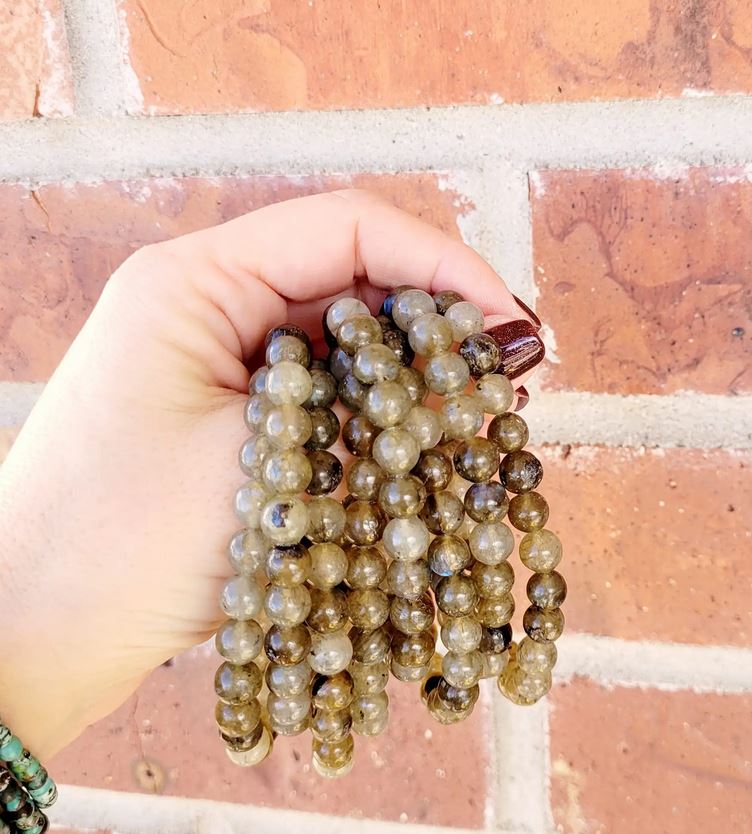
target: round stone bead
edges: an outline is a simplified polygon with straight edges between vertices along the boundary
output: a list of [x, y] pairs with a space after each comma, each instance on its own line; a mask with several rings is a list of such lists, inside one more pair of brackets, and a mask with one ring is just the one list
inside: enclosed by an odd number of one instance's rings
[[308, 691], [313, 673], [306, 660], [291, 666], [284, 666], [274, 663], [268, 665], [265, 672], [265, 678], [268, 688], [277, 695], [283, 697], [292, 697]]
[[238, 665], [244, 665], [255, 659], [260, 653], [263, 643], [263, 631], [257, 622], [253, 620], [238, 621], [234, 620], [227, 620], [217, 631], [215, 642], [216, 649], [221, 656], [231, 663]]
[[287, 698], [282, 698], [270, 692], [266, 702], [268, 714], [271, 722], [275, 724], [296, 725], [308, 718], [311, 710], [311, 700], [307, 693]]
[[443, 701], [439, 696], [436, 689], [428, 695], [426, 703], [430, 715], [439, 723], [445, 725], [449, 725], [457, 723], [469, 717], [472, 711], [472, 707], [463, 711], [453, 710], [447, 705]]
[[308, 630], [304, 625], [301, 624], [289, 627], [282, 627], [275, 625], [270, 626], [265, 636], [264, 647], [266, 655], [271, 662], [283, 666], [296, 666], [306, 659], [311, 642]]
[[228, 546], [228, 559], [231, 566], [236, 573], [252, 576], [264, 563], [269, 546], [269, 542], [258, 529], [243, 529], [234, 534]]
[[522, 450], [528, 441], [529, 435], [527, 424], [520, 416], [512, 412], [505, 412], [498, 415], [491, 420], [487, 432], [487, 437], [498, 446], [502, 453], [509, 453]]
[[500, 374], [489, 373], [480, 377], [475, 385], [474, 394], [486, 414], [500, 415], [508, 410], [514, 399], [514, 388], [509, 379]]
[[420, 448], [417, 440], [408, 432], [399, 428], [390, 428], [381, 432], [373, 442], [373, 456], [385, 472], [394, 475], [405, 475], [416, 465], [420, 456]]
[[351, 704], [353, 696], [353, 681], [348, 671], [340, 671], [330, 675], [318, 674], [314, 677], [311, 687], [311, 697], [315, 708], [332, 711], [346, 708]]
[[359, 411], [363, 408], [368, 387], [362, 383], [350, 372], [340, 382], [338, 386], [338, 395], [341, 402], [345, 407], [351, 411]]
[[552, 684], [550, 673], [532, 673], [524, 671], [515, 663], [510, 663], [498, 679], [498, 687], [501, 693], [515, 704], [522, 705], [532, 705], [542, 698], [550, 689]]
[[347, 540], [357, 545], [374, 545], [380, 540], [386, 521], [385, 517], [376, 503], [366, 501], [356, 500], [347, 506], [346, 512], [345, 533]]
[[400, 518], [415, 515], [421, 510], [426, 499], [426, 490], [422, 482], [414, 476], [408, 475], [388, 478], [383, 481], [379, 491], [378, 500], [379, 505], [387, 516]]
[[326, 741], [314, 739], [312, 744], [313, 754], [313, 759], [332, 769], [339, 769], [349, 764], [352, 760], [354, 748], [353, 736], [349, 735], [340, 740], [334, 741]]
[[469, 382], [470, 376], [468, 365], [458, 354], [449, 351], [430, 356], [425, 364], [424, 373], [425, 383], [430, 391], [443, 396], [455, 394], [463, 390]]
[[464, 689], [474, 686], [481, 678], [483, 666], [481, 653], [476, 650], [462, 654], [452, 651], [447, 652], [442, 661], [442, 674], [446, 681], [453, 686]]
[[395, 632], [392, 641], [392, 656], [400, 665], [408, 667], [421, 667], [427, 665], [435, 654], [435, 638], [431, 628], [414, 633], [407, 633]]
[[481, 598], [477, 605], [476, 612], [476, 616], [483, 626], [488, 627], [497, 628], [509, 623], [515, 611], [515, 602], [513, 596], [509, 593], [496, 598]]
[[250, 379], [248, 388], [249, 396], [253, 396], [254, 394], [265, 393], [265, 381], [268, 368], [264, 365], [262, 365], [253, 373]]
[[432, 409], [425, 406], [413, 406], [401, 424], [401, 428], [407, 431], [416, 438], [421, 450], [433, 448], [440, 442], [442, 435], [442, 427], [437, 413]]
[[482, 631], [482, 636], [479, 648], [482, 653], [489, 654], [501, 654], [507, 652], [511, 645], [513, 635], [512, 628], [508, 623], [498, 627], [491, 627], [483, 626]]
[[313, 588], [310, 592], [311, 602], [310, 610], [306, 620], [307, 625], [314, 631], [323, 634], [338, 632], [346, 625], [348, 617], [347, 594], [337, 586], [326, 590]]
[[549, 508], [546, 499], [537, 492], [526, 492], [513, 497], [509, 506], [509, 520], [516, 528], [524, 532], [530, 532], [544, 527], [549, 517]]
[[369, 457], [372, 453], [373, 443], [379, 432], [378, 427], [366, 416], [362, 414], [356, 414], [345, 423], [342, 430], [342, 439], [348, 451], [356, 457]]
[[334, 779], [341, 778], [348, 775], [352, 770], [354, 766], [354, 758], [350, 758], [345, 764], [340, 767], [334, 768], [330, 767], [324, 763], [314, 754], [311, 760], [313, 768], [320, 777], [328, 779]]
[[346, 578], [349, 585], [354, 589], [378, 588], [386, 576], [387, 564], [383, 554], [375, 547], [367, 546], [359, 547], [355, 546], [348, 549], [347, 553], [349, 564]]
[[393, 657], [390, 663], [390, 670], [395, 678], [403, 682], [412, 683], [416, 683], [424, 679], [430, 670], [430, 663], [424, 666], [410, 667], [399, 664]]
[[490, 565], [495, 565], [507, 559], [513, 550], [514, 544], [513, 534], [508, 526], [501, 522], [481, 522], [474, 527], [469, 536], [469, 544], [471, 552], [477, 561]]
[[527, 595], [532, 604], [544, 610], [549, 610], [559, 608], [566, 598], [567, 586], [563, 576], [554, 571], [549, 573], [534, 573], [529, 579], [527, 585]]
[[352, 374], [354, 358], [348, 354], [340, 347], [337, 347], [330, 353], [328, 365], [331, 373], [338, 385], [348, 376]]
[[480, 690], [477, 684], [467, 688], [456, 687], [451, 684], [445, 679], [441, 677], [436, 688], [436, 693], [446, 707], [453, 711], [463, 713], [472, 709], [479, 699]]
[[297, 405], [288, 404], [272, 408], [266, 416], [264, 423], [264, 431], [275, 446], [282, 448], [288, 448], [302, 446], [307, 442], [311, 435], [312, 427], [310, 416], [306, 410]]
[[391, 562], [387, 570], [387, 589], [392, 595], [409, 599], [417, 599], [423, 596], [429, 588], [430, 580], [430, 572], [428, 564], [425, 560], [419, 559], [411, 562], [395, 561]]
[[310, 371], [312, 386], [312, 391], [310, 397], [303, 404], [304, 408], [308, 409], [314, 407], [330, 407], [336, 400], [338, 387], [336, 378], [327, 370], [319, 368], [314, 368]]
[[330, 305], [326, 311], [324, 318], [324, 322], [330, 334], [337, 334], [340, 326], [343, 324], [345, 320], [359, 315], [370, 316], [370, 312], [366, 304], [359, 299], [347, 297], [339, 299]]
[[390, 326], [386, 326], [381, 320], [383, 340], [384, 345], [391, 349], [400, 365], [404, 367], [410, 366], [415, 359], [415, 355], [409, 345], [407, 334], [403, 332], [396, 327], [390, 319], [388, 321]]
[[215, 706], [215, 720], [222, 733], [232, 737], [239, 737], [247, 735], [257, 728], [261, 718], [261, 706], [256, 698], [247, 703], [239, 704], [232, 704], [220, 701]]
[[364, 457], [353, 461], [347, 474], [347, 486], [350, 493], [356, 498], [362, 500], [377, 501], [380, 488], [386, 476], [376, 461], [372, 458]]
[[410, 346], [415, 353], [422, 356], [431, 356], [448, 350], [452, 343], [452, 331], [451, 327], [444, 317], [436, 313], [428, 313], [419, 316], [412, 321], [408, 330], [408, 338]]
[[434, 294], [433, 297], [438, 313], [443, 316], [452, 305], [459, 302], [464, 301], [463, 297], [457, 292], [450, 290], [445, 290]]
[[482, 310], [476, 305], [470, 302], [464, 301], [460, 301], [450, 306], [445, 313], [445, 318], [451, 327], [454, 341], [461, 342], [470, 335], [483, 330], [484, 322], [484, 316]]
[[312, 392], [312, 384], [310, 374], [307, 369], [295, 362], [282, 361], [269, 369], [265, 382], [267, 396], [276, 405], [284, 405], [289, 404], [300, 405], [308, 399]]
[[444, 577], [457, 573], [467, 567], [471, 560], [470, 550], [462, 538], [451, 535], [439, 535], [431, 543], [428, 550], [428, 563], [431, 570], [434, 574]]
[[278, 722], [270, 718], [269, 721], [269, 728], [275, 736], [281, 736], [290, 737], [299, 735], [309, 728], [310, 716], [305, 716], [300, 722], [292, 724], [287, 724]]
[[276, 337], [267, 345], [265, 357], [267, 366], [271, 367], [285, 361], [294, 362], [306, 368], [310, 366], [311, 358], [310, 342], [307, 337], [303, 340], [293, 335], [284, 334]]
[[450, 439], [468, 439], [474, 437], [483, 425], [483, 411], [474, 397], [463, 395], [455, 395], [445, 400], [442, 404], [440, 410], [440, 419], [445, 436]]
[[314, 632], [311, 636], [312, 643], [308, 659], [309, 664], [316, 673], [330, 676], [347, 669], [352, 657], [352, 646], [345, 628], [338, 631], [321, 634]]
[[353, 647], [353, 660], [365, 664], [373, 664], [388, 660], [390, 652], [391, 640], [390, 631], [386, 625], [372, 631], [361, 631], [352, 627], [349, 634]]
[[381, 326], [375, 317], [369, 315], [355, 315], [345, 320], [336, 333], [337, 341], [340, 347], [350, 355], [355, 355], [359, 349], [367, 345], [382, 342], [383, 338]]
[[523, 614], [523, 627], [528, 636], [536, 642], [545, 642], [557, 640], [562, 634], [564, 626], [564, 616], [560, 609], [543, 610], [532, 604]]
[[311, 733], [314, 739], [331, 741], [343, 739], [349, 734], [352, 726], [352, 718], [350, 709], [345, 708], [337, 710], [327, 710], [315, 709], [312, 716], [310, 725]]
[[428, 630], [433, 623], [435, 611], [431, 597], [427, 594], [418, 599], [409, 599], [401, 597], [393, 597], [390, 608], [390, 621], [397, 630], [407, 634], [413, 634]]
[[336, 414], [330, 408], [320, 407], [314, 407], [309, 410], [312, 426], [312, 431], [311, 436], [306, 444], [306, 448], [314, 450], [330, 448], [337, 440], [340, 432], [340, 424]]
[[392, 319], [402, 331], [408, 331], [410, 325], [415, 319], [424, 314], [436, 312], [436, 306], [430, 295], [422, 290], [410, 289], [399, 294], [394, 301], [391, 312]]
[[325, 495], [335, 491], [343, 479], [343, 467], [337, 456], [328, 451], [318, 450], [309, 453], [308, 460], [312, 473], [306, 492], [311, 495], [316, 496]]
[[309, 521], [307, 535], [314, 542], [320, 543], [339, 540], [344, 533], [346, 517], [344, 506], [327, 495], [314, 498], [307, 503]]
[[494, 565], [477, 562], [471, 568], [471, 576], [479, 596], [483, 598], [496, 599], [504, 597], [511, 591], [514, 583], [514, 572], [511, 565], [507, 560]]
[[520, 560], [529, 570], [544, 573], [551, 572], [559, 563], [562, 557], [562, 546], [557, 536], [549, 530], [542, 529], [533, 531], [525, 535], [520, 542], [519, 549]]
[[443, 578], [437, 583], [435, 591], [436, 602], [440, 610], [452, 617], [464, 616], [472, 613], [478, 600], [477, 592], [473, 583], [469, 577], [460, 574], [457, 574]]
[[352, 367], [352, 372], [361, 383], [370, 385], [386, 381], [394, 381], [398, 379], [401, 366], [393, 350], [385, 344], [375, 343], [360, 348], [355, 355]]
[[558, 652], [554, 642], [537, 642], [526, 636], [520, 642], [517, 648], [516, 661], [522, 670], [532, 672], [544, 672], [552, 670], [556, 663]]
[[291, 545], [299, 542], [306, 533], [309, 522], [308, 510], [306, 504], [294, 495], [270, 499], [262, 508], [260, 520], [260, 526], [264, 534], [273, 545]]
[[502, 521], [508, 512], [509, 502], [505, 489], [499, 482], [493, 481], [474, 483], [466, 490], [464, 497], [464, 510], [473, 521], [480, 522], [492, 521], [497, 522]]
[[502, 460], [499, 471], [500, 480], [507, 490], [514, 493], [524, 493], [535, 489], [541, 481], [543, 476], [542, 465], [535, 455], [524, 450], [508, 453]]
[[373, 385], [368, 391], [365, 397], [363, 409], [367, 417], [375, 425], [381, 428], [387, 428], [395, 426], [404, 421], [412, 407], [412, 402], [406, 389], [398, 382], [385, 381]]
[[[388, 716], [389, 699], [387, 694], [384, 690], [370, 694], [360, 694], [355, 697], [351, 706], [351, 710], [353, 721], [353, 730], [359, 734], [372, 735], [381, 731], [385, 725], [384, 718]], [[376, 732], [368, 731], [374, 726], [379, 728]]]
[[265, 391], [250, 396], [246, 403], [244, 410], [244, 421], [249, 430], [255, 433], [262, 431], [268, 414], [274, 407], [272, 402], [266, 394]]
[[333, 587], [339, 584], [345, 579], [349, 564], [348, 559], [343, 549], [338, 545], [332, 542], [313, 544], [309, 549], [311, 560], [311, 569], [309, 580], [311, 585], [316, 588], [325, 589]]
[[248, 703], [257, 697], [261, 691], [263, 679], [259, 667], [253, 662], [241, 665], [224, 662], [218, 669], [215, 675], [214, 685], [217, 696], [221, 701], [232, 704], [243, 704]]
[[389, 617], [390, 603], [386, 594], [378, 588], [364, 588], [352, 590], [348, 596], [348, 608], [350, 620], [355, 627], [361, 630], [373, 630], [383, 625]]
[[452, 491], [444, 490], [438, 492], [434, 492], [427, 496], [425, 504], [421, 511], [420, 516], [430, 531], [437, 535], [456, 533], [460, 528], [464, 519], [463, 503]]
[[411, 473], [419, 478], [424, 484], [428, 493], [433, 493], [447, 489], [452, 479], [453, 471], [451, 459], [437, 449], [429, 449], [420, 453], [419, 459]]
[[411, 367], [401, 367], [398, 375], [397, 380], [407, 391], [414, 406], [422, 405], [428, 394], [428, 389], [422, 373], [416, 369]]
[[263, 607], [264, 592], [255, 578], [245, 575], [239, 575], [230, 578], [226, 583], [221, 593], [220, 601], [223, 612], [231, 619], [240, 620], [247, 620], [256, 619]]
[[266, 459], [276, 448], [269, 438], [262, 434], [258, 434], [250, 437], [244, 442], [240, 449], [238, 459], [240, 468], [250, 479], [257, 479], [261, 475], [263, 465]]
[[426, 555], [428, 548], [430, 536], [427, 527], [420, 518], [414, 516], [406, 518], [392, 518], [383, 530], [383, 545], [388, 554], [394, 559], [401, 561], [413, 561]]
[[292, 494], [304, 491], [310, 482], [312, 474], [312, 467], [306, 455], [298, 449], [277, 449], [267, 456], [263, 468], [263, 481], [271, 493]]
[[390, 290], [385, 297], [380, 308], [380, 316], [385, 317], [391, 324], [391, 315], [394, 302], [400, 293], [414, 288], [409, 285], [401, 285]]
[[372, 695], [384, 691], [387, 685], [389, 677], [389, 663], [385, 660], [371, 664], [365, 664], [354, 661], [350, 664], [349, 671], [353, 681], [353, 688], [355, 696]]
[[482, 635], [482, 626], [473, 615], [445, 619], [440, 632], [442, 641], [448, 650], [455, 652], [461, 655], [478, 649]]
[[262, 727], [262, 732], [256, 744], [250, 750], [234, 750], [228, 746], [225, 750], [228, 757], [234, 764], [244, 767], [254, 766], [260, 763], [267, 758], [271, 751], [272, 747], [272, 738], [271, 734], [267, 728]]
[[267, 332], [264, 342], [265, 347], [267, 347], [280, 336], [289, 336], [294, 337], [306, 343], [310, 344], [310, 339], [304, 330], [300, 327], [292, 323], [284, 323], [273, 328]]
[[504, 672], [509, 662], [510, 657], [508, 652], [503, 654], [494, 654], [482, 653], [483, 665], [482, 678], [496, 678]]
[[459, 355], [467, 362], [471, 375], [476, 378], [493, 373], [499, 365], [501, 354], [498, 344], [492, 337], [484, 333], [473, 333], [464, 339], [459, 348]]
[[265, 611], [271, 622], [279, 626], [288, 627], [294, 626], [304, 622], [311, 607], [311, 600], [308, 588], [302, 584], [288, 589], [274, 584], [266, 588]]
[[499, 467], [499, 453], [497, 447], [490, 441], [481, 437], [473, 437], [460, 443], [454, 453], [454, 464], [457, 474], [466, 480], [478, 483], [490, 480]]
[[234, 509], [236, 517], [247, 526], [252, 528], [260, 526], [262, 508], [270, 497], [270, 492], [262, 480], [252, 480], [247, 482], [236, 491], [234, 498]]

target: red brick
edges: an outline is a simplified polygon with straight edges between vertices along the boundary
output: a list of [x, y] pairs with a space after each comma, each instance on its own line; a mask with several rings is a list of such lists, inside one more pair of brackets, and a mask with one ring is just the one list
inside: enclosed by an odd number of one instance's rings
[[416, 106], [460, 103], [515, 102], [674, 96], [686, 90], [732, 92], [752, 90], [751, 32], [744, 0], [655, 3], [650, 0], [628, 0], [619, 4], [539, 0], [509, 5], [501, 0], [467, 0], [447, 6], [439, 0], [409, 3], [392, 0], [361, 4], [338, 2], [239, 4], [231, 0], [199, 0], [189, 5], [173, 0], [124, 0], [132, 61], [142, 89], [144, 110], [160, 113]]
[[74, 185], [45, 185], [31, 191], [24, 185], [0, 185], [0, 213], [6, 219], [0, 232], [0, 330], [4, 335], [0, 351], [0, 380], [44, 381], [49, 376], [94, 305], [109, 274], [133, 251], [141, 246], [224, 221], [268, 203], [323, 190], [351, 185], [378, 190], [406, 209], [457, 235], [457, 218], [470, 208], [456, 192], [440, 186], [439, 177], [427, 174], [405, 175], [362, 175], [351, 177], [312, 177], [289, 179], [282, 177], [161, 179]]
[[162, 793], [293, 809], [463, 827], [482, 827], [487, 765], [485, 717], [480, 707], [462, 727], [443, 727], [432, 720], [420, 702], [417, 688], [395, 682], [390, 684], [391, 722], [386, 734], [375, 739], [356, 738], [356, 764], [351, 776], [332, 782], [320, 779], [310, 768], [310, 735], [277, 740], [271, 758], [256, 768], [240, 769], [226, 759], [213, 722], [213, 673], [219, 662], [213, 650], [202, 648], [175, 659], [171, 667], [159, 667], [131, 700], [107, 719], [94, 726], [51, 762], [51, 770], [62, 782], [127, 791], [151, 791], [158, 782]]
[[650, 639], [696, 644], [749, 645], [752, 640], [752, 604], [749, 593], [748, 560], [752, 538], [749, 522], [749, 508], [752, 504], [752, 452], [708, 451], [684, 449], [644, 450], [585, 447], [545, 447], [539, 450], [546, 471], [541, 489], [551, 502], [550, 528], [560, 534], [565, 548], [561, 569], [570, 586], [565, 608], [568, 630], [633, 639]]
[[535, 175], [532, 187], [535, 275], [540, 294], [537, 311], [554, 332], [556, 362], [549, 362], [542, 384], [550, 390], [569, 389], [623, 394], [689, 391], [724, 394], [752, 393], [752, 180], [739, 169], [693, 169], [669, 178], [659, 178], [647, 171], [552, 171]]
[[50, 116], [71, 115], [73, 97], [68, 50], [60, 0], [17, 0], [0, 8], [0, 119], [28, 118], [34, 116]]
[[725, 695], [602, 687], [576, 679], [572, 684], [557, 687], [551, 697], [552, 800], [555, 823], [563, 834], [628, 834], [639, 831], [667, 834], [695, 834], [717, 830], [739, 832], [752, 831], [752, 765], [749, 754], [751, 695]]

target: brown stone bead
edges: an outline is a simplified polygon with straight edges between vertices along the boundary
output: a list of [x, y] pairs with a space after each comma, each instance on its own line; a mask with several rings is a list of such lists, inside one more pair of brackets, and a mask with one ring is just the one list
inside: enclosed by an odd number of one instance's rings
[[354, 355], [360, 347], [375, 343], [381, 343], [383, 339], [382, 329], [375, 317], [363, 314], [351, 316], [342, 323], [338, 330], [336, 335], [339, 346], [350, 355]]
[[252, 662], [244, 665], [238, 665], [225, 662], [217, 669], [214, 682], [216, 695], [221, 701], [232, 704], [245, 704], [257, 697], [261, 690], [263, 679], [262, 674], [257, 664]]
[[468, 688], [460, 688], [452, 685], [442, 677], [439, 681], [437, 687], [437, 694], [445, 705], [453, 711], [462, 712], [472, 708], [478, 700], [480, 693], [480, 689], [478, 683]]
[[355, 498], [363, 500], [374, 501], [378, 499], [379, 490], [386, 476], [384, 472], [376, 461], [368, 456], [353, 460], [347, 475], [347, 486], [349, 491]]
[[522, 450], [528, 441], [529, 433], [527, 425], [523, 418], [513, 412], [505, 412], [494, 417], [490, 422], [487, 433], [488, 439], [495, 443], [503, 454]]
[[522, 450], [507, 454], [501, 461], [500, 471], [500, 480], [507, 490], [514, 493], [524, 493], [535, 489], [541, 481], [543, 476], [543, 470], [542, 465], [536, 456], [529, 452]]
[[429, 663], [435, 652], [435, 637], [429, 629], [420, 632], [408, 634], [399, 632], [393, 636], [391, 647], [393, 657], [400, 665], [411, 667], [423, 666]]
[[288, 546], [277, 546], [270, 549], [266, 561], [266, 573], [271, 583], [284, 587], [291, 588], [302, 584], [308, 579], [311, 569], [311, 558], [308, 550], [302, 543]]
[[331, 710], [343, 709], [349, 706], [353, 697], [353, 683], [350, 675], [346, 670], [332, 675], [324, 675], [318, 674], [314, 677], [311, 687], [311, 695], [313, 706], [318, 709]]
[[248, 735], [256, 729], [261, 719], [261, 707], [259, 701], [255, 698], [249, 702], [242, 704], [231, 704], [220, 701], [215, 706], [215, 719], [220, 730], [228, 736], [235, 738]]
[[228, 749], [234, 752], [243, 752], [253, 750], [259, 742], [265, 730], [264, 723], [260, 720], [254, 729], [249, 733], [239, 736], [233, 736], [221, 731], [220, 736]]
[[365, 631], [355, 628], [350, 629], [349, 635], [353, 648], [353, 660], [366, 664], [378, 663], [387, 659], [390, 653], [391, 639], [389, 623], [372, 631]]
[[383, 512], [392, 517], [402, 518], [418, 514], [426, 501], [426, 490], [424, 484], [416, 476], [408, 475], [404, 476], [390, 477], [383, 481], [379, 490], [378, 503]]
[[509, 500], [503, 486], [498, 481], [486, 481], [472, 484], [467, 490], [464, 497], [464, 510], [471, 519], [479, 523], [488, 521], [495, 522], [502, 521], [506, 515], [509, 507]]
[[376, 503], [365, 501], [355, 500], [346, 508], [345, 535], [350, 542], [359, 545], [375, 545], [380, 539], [386, 523], [385, 517]]
[[330, 355], [328, 364], [330, 372], [338, 383], [342, 382], [348, 374], [352, 373], [353, 357], [349, 355], [339, 347], [335, 347]]
[[466, 480], [474, 482], [480, 482], [489, 481], [499, 468], [499, 451], [494, 443], [482, 437], [475, 437], [458, 444], [453, 456], [456, 473]]
[[311, 607], [306, 622], [309, 627], [318, 633], [328, 633], [339, 630], [346, 624], [348, 616], [347, 594], [338, 587], [328, 589], [320, 589], [314, 588], [310, 589], [311, 599]]
[[310, 725], [311, 733], [314, 739], [330, 741], [334, 741], [342, 739], [349, 735], [352, 724], [351, 710], [345, 708], [338, 710], [327, 710], [315, 709], [311, 718]]
[[407, 391], [413, 406], [419, 406], [423, 404], [428, 394], [428, 388], [421, 372], [412, 367], [404, 367], [400, 369], [397, 380]]
[[539, 493], [533, 491], [520, 494], [513, 497], [509, 506], [509, 519], [513, 526], [523, 532], [529, 532], [543, 528], [549, 519], [549, 507], [545, 498]]
[[309, 495], [318, 496], [328, 494], [336, 490], [343, 478], [343, 467], [337, 456], [326, 450], [317, 450], [309, 453], [308, 457], [312, 470], [312, 476], [306, 491]]
[[307, 334], [302, 328], [295, 324], [287, 322], [277, 326], [268, 331], [265, 337], [265, 347], [268, 347], [278, 336], [292, 336], [310, 345], [310, 340]]
[[449, 576], [462, 570], [469, 564], [472, 558], [467, 544], [462, 538], [451, 535], [439, 535], [431, 542], [428, 552], [428, 564], [433, 573], [443, 577]]
[[276, 625], [270, 626], [265, 636], [264, 643], [265, 653], [271, 662], [284, 666], [294, 666], [306, 658], [311, 644], [310, 635], [307, 628], [303, 624], [284, 628]]
[[480, 598], [498, 599], [509, 593], [512, 589], [514, 581], [514, 571], [508, 561], [503, 561], [498, 564], [492, 565], [476, 562], [471, 568], [471, 577]]
[[402, 597], [394, 597], [391, 603], [390, 614], [390, 621], [397, 630], [407, 634], [412, 634], [427, 630], [432, 625], [434, 618], [434, 609], [433, 602], [429, 595], [425, 595], [417, 599], [409, 599]]
[[528, 636], [537, 642], [548, 642], [556, 640], [561, 636], [564, 626], [564, 616], [560, 609], [543, 610], [532, 604], [523, 614], [523, 627]]
[[356, 457], [371, 457], [373, 443], [380, 430], [365, 415], [357, 414], [350, 418], [344, 425], [342, 429], [342, 439], [348, 451]]
[[366, 395], [369, 387], [360, 382], [352, 373], [348, 373], [339, 383], [338, 390], [338, 395], [342, 404], [351, 411], [357, 412], [361, 410], [364, 404]]
[[424, 484], [428, 493], [433, 493], [447, 488], [451, 481], [453, 473], [452, 461], [438, 449], [429, 449], [421, 452], [417, 465], [412, 469], [412, 474], [419, 478]]
[[549, 530], [541, 529], [526, 534], [521, 541], [519, 547], [520, 561], [532, 571], [544, 573], [551, 572], [558, 564], [562, 557], [562, 546], [557, 536]]
[[353, 626], [361, 630], [374, 630], [380, 627], [389, 619], [390, 607], [389, 597], [379, 588], [372, 587], [351, 590], [347, 597], [349, 616]]
[[336, 401], [338, 389], [337, 380], [329, 370], [325, 367], [312, 367], [310, 371], [312, 386], [312, 392], [310, 397], [303, 405], [304, 408], [321, 407], [328, 408]]
[[267, 345], [265, 355], [266, 364], [270, 367], [284, 361], [291, 361], [308, 368], [311, 361], [311, 348], [310, 341], [306, 335], [302, 334], [303, 338], [287, 334], [279, 334]]
[[513, 633], [512, 626], [507, 623], [499, 627], [483, 627], [479, 650], [483, 653], [500, 654], [508, 650], [512, 643]]
[[444, 315], [450, 306], [464, 300], [462, 296], [455, 291], [445, 290], [434, 294], [433, 299], [436, 305], [436, 310], [440, 315]]
[[357, 662], [351, 662], [349, 669], [353, 682], [355, 697], [373, 695], [385, 690], [389, 679], [389, 664], [385, 659], [380, 662], [372, 664], [365, 664]]
[[373, 546], [350, 546], [347, 551], [349, 563], [347, 575], [347, 582], [353, 589], [370, 588], [377, 588], [385, 578], [387, 569], [387, 562], [380, 550]]
[[515, 611], [515, 602], [511, 592], [497, 598], [482, 598], [478, 601], [476, 611], [476, 617], [483, 626], [497, 628], [509, 623]]
[[495, 371], [498, 366], [501, 357], [501, 353], [498, 344], [492, 337], [482, 333], [468, 335], [460, 344], [459, 353], [467, 363], [472, 376], [477, 378]]
[[409, 285], [401, 285], [392, 289], [385, 297], [382, 303], [379, 313], [379, 318], [385, 318], [389, 325], [393, 327], [395, 326], [391, 318], [392, 310], [395, 301], [399, 294], [413, 288]]
[[319, 543], [339, 540], [343, 534], [346, 520], [346, 514], [342, 504], [327, 496], [317, 496], [307, 503], [309, 520], [307, 535], [312, 541]]
[[543, 610], [558, 609], [566, 598], [567, 586], [563, 576], [555, 571], [549, 573], [534, 573], [529, 579], [527, 585], [527, 595], [532, 604]]
[[310, 716], [305, 716], [302, 720], [294, 724], [283, 724], [274, 720], [270, 716], [269, 723], [269, 728], [274, 736], [292, 737], [301, 734], [308, 729], [310, 722]]
[[453, 492], [445, 490], [429, 494], [420, 513], [421, 518], [432, 533], [438, 535], [455, 533], [460, 527], [464, 519], [464, 510], [462, 501]]
[[417, 599], [423, 596], [430, 586], [430, 571], [427, 563], [423, 558], [413, 561], [393, 560], [389, 565], [386, 578], [388, 591], [396, 597], [404, 597], [408, 599]]
[[338, 417], [330, 408], [324, 407], [315, 407], [308, 410], [312, 425], [312, 432], [311, 436], [305, 445], [307, 449], [316, 450], [329, 448], [337, 441], [340, 431], [340, 426]]
[[349, 763], [353, 756], [354, 748], [354, 740], [352, 735], [348, 734], [339, 739], [331, 740], [313, 739], [312, 746], [314, 757], [328, 768], [336, 770], [345, 766]]
[[435, 591], [436, 602], [440, 610], [452, 617], [457, 617], [471, 613], [474, 609], [478, 600], [476, 588], [471, 578], [463, 575], [458, 574], [443, 578], [437, 583]]
[[391, 321], [388, 320], [391, 326], [387, 327], [382, 325], [382, 329], [383, 343], [393, 351], [400, 365], [407, 367], [411, 366], [415, 358], [414, 352], [410, 346], [407, 334], [395, 326]]

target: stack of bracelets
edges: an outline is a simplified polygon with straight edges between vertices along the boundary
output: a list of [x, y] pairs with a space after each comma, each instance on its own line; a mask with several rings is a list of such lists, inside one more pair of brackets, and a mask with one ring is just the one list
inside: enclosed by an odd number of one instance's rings
[[[234, 511], [244, 526], [229, 542], [229, 560], [236, 574], [224, 587], [220, 604], [228, 618], [218, 631], [215, 644], [224, 661], [216, 674], [216, 720], [230, 760], [244, 766], [260, 763], [270, 754], [274, 738], [311, 731], [314, 769], [323, 776], [343, 776], [353, 767], [354, 734], [370, 736], [384, 732], [389, 719], [388, 675], [417, 684], [429, 713], [442, 724], [458, 723], [473, 712], [482, 678], [495, 678], [500, 692], [517, 705], [533, 704], [548, 692], [564, 620], [560, 607], [566, 596], [566, 582], [555, 569], [561, 558], [561, 543], [545, 526], [550, 515], [546, 500], [535, 490], [542, 478], [541, 461], [523, 448], [529, 439], [526, 423], [513, 411], [514, 391], [492, 330], [485, 334], [482, 310], [449, 290], [435, 295], [403, 286], [386, 297], [377, 318], [360, 299], [342, 298], [324, 313], [323, 330], [330, 349], [327, 361], [312, 358], [311, 339], [296, 325], [277, 326], [266, 337], [266, 364], [252, 376], [244, 420], [253, 434], [240, 449], [240, 467], [249, 479], [235, 494]], [[514, 571], [508, 560], [516, 542], [505, 518], [520, 532], [519, 561], [533, 572], [526, 585], [530, 604], [523, 616], [524, 637], [517, 644], [512, 637]], [[331, 449], [339, 438], [353, 458], [347, 472]], [[337, 400], [352, 414], [342, 427], [333, 408]], [[446, 654], [436, 655], [437, 623]], [[344, 479], [348, 494], [332, 498]], [[480, 435], [486, 415], [493, 415], [484, 437]]]
[[0, 720], [0, 834], [40, 834], [48, 829], [49, 822], [43, 810], [52, 805], [57, 797], [57, 790], [54, 783], [40, 763], [29, 751], [24, 748], [22, 742]]

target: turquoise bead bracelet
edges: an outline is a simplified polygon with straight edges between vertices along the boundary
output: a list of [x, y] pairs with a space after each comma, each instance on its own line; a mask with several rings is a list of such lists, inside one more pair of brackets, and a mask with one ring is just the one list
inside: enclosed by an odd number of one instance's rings
[[47, 818], [6, 767], [0, 767], [0, 834], [42, 834], [47, 830], [49, 823]]
[[5, 766], [27, 793], [34, 801], [37, 807], [44, 809], [50, 807], [57, 798], [57, 789], [55, 784], [41, 764], [23, 745], [7, 726], [0, 722], [0, 764]]

